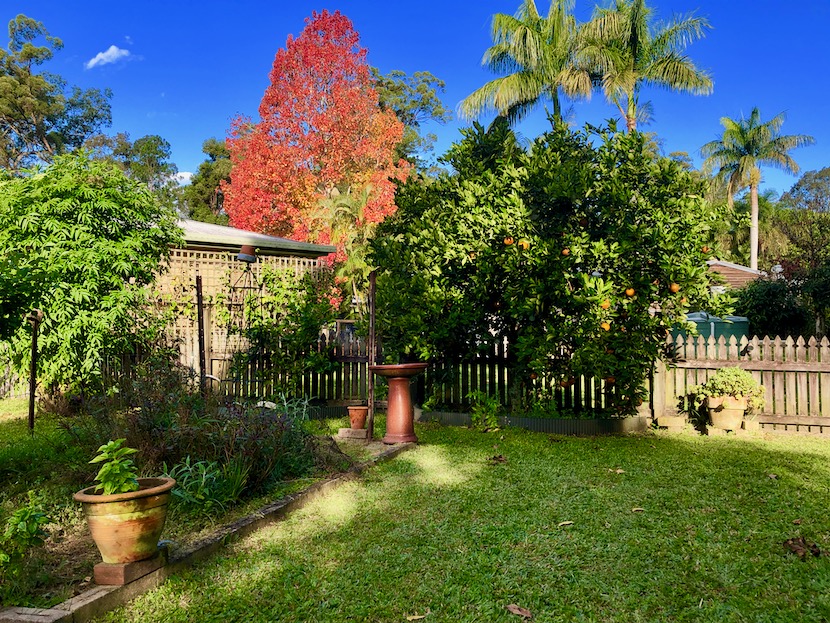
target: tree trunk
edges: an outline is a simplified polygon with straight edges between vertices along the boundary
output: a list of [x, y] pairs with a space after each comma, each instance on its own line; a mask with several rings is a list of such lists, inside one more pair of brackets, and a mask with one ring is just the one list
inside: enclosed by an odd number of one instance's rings
[[750, 240], [750, 268], [757, 270], [758, 266], [759, 234], [759, 214], [758, 191], [758, 184], [753, 182], [750, 186], [751, 203]]
[[627, 106], [626, 120], [627, 132], [630, 133], [637, 129], [637, 110], [636, 101], [633, 96], [629, 96]]

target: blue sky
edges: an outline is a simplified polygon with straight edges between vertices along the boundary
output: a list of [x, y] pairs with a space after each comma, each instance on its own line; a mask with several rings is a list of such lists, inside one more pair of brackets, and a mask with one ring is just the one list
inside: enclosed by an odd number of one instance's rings
[[[0, 17], [7, 22], [20, 12], [43, 22], [51, 34], [63, 39], [65, 46], [47, 66], [74, 85], [113, 89], [113, 125], [109, 132], [127, 131], [134, 140], [146, 134], [159, 134], [170, 142], [179, 171], [194, 171], [203, 158], [201, 144], [208, 136], [225, 137], [231, 118], [240, 113], [254, 115], [266, 87], [273, 58], [290, 33], [298, 34], [312, 10], [339, 10], [354, 21], [371, 64], [382, 70], [429, 71], [446, 82], [445, 104], [454, 110], [460, 100], [493, 76], [480, 66], [481, 56], [490, 43], [490, 19], [495, 12], [515, 13], [519, 0], [422, 0], [418, 2], [378, 2], [374, 0], [346, 0], [324, 3], [303, 0], [260, 2], [249, 0], [193, 2], [189, 0], [128, 2], [55, 0], [5, 0]], [[707, 18], [713, 27], [706, 38], [691, 45], [688, 52], [700, 67], [710, 70], [716, 86], [707, 98], [648, 89], [643, 96], [653, 102], [655, 120], [641, 129], [658, 133], [665, 152], [687, 151], [699, 166], [698, 147], [720, 135], [722, 116], [739, 117], [758, 105], [764, 120], [784, 110], [787, 116], [782, 132], [815, 136], [816, 145], [792, 152], [804, 172], [830, 166], [830, 82], [825, 78], [830, 61], [830, 0], [650, 0], [660, 19], [691, 12]], [[597, 93], [590, 103], [574, 102], [573, 123], [601, 123], [616, 113]], [[439, 136], [437, 151], [442, 152], [459, 137], [458, 128], [469, 123], [457, 119], [447, 125], [429, 128]], [[516, 128], [525, 138], [533, 138], [546, 128], [545, 112], [539, 111]], [[786, 191], [798, 178], [767, 168], [763, 187]], [[596, 2], [576, 0], [576, 17], [586, 21]], [[547, 0], [536, 0], [541, 12], [548, 8]]]

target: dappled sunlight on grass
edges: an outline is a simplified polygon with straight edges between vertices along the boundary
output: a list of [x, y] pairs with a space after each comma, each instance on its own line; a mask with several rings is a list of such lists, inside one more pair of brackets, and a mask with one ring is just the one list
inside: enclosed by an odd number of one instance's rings
[[0, 423], [18, 419], [26, 418], [28, 414], [28, 400], [24, 398], [8, 398], [4, 399], [0, 399]]
[[461, 466], [456, 462], [450, 460], [447, 449], [439, 446], [422, 446], [416, 450], [404, 454], [396, 460], [408, 463], [416, 467], [417, 471], [414, 475], [415, 481], [421, 484], [439, 487], [457, 486], [476, 476], [485, 464], [473, 465], [468, 464]]
[[224, 554], [106, 618], [110, 621], [357, 621], [394, 622], [431, 611], [427, 621], [508, 623], [516, 618], [505, 609], [511, 602], [530, 609], [534, 621], [601, 621], [611, 623], [689, 621], [769, 621], [792, 623], [828, 619], [830, 612], [830, 556], [800, 560], [782, 547], [784, 540], [798, 535], [830, 551], [830, 492], [827, 488], [830, 442], [823, 440], [682, 437], [654, 435], [577, 439], [509, 430], [489, 435], [459, 428], [419, 427], [420, 446], [368, 471], [360, 478], [318, 498], [286, 519], [233, 546]]
[[357, 501], [355, 497], [356, 484], [352, 483], [340, 487], [334, 491], [329, 492], [325, 497], [315, 501], [308, 510], [308, 514], [319, 519], [325, 523], [328, 529], [340, 527], [353, 520], [358, 510]]
[[288, 540], [312, 538], [341, 529], [354, 520], [360, 508], [357, 496], [358, 484], [353, 482], [344, 484], [310, 501], [302, 508], [296, 511], [287, 519], [252, 535], [244, 541], [244, 547], [256, 549], [263, 544], [274, 540], [283, 542]]

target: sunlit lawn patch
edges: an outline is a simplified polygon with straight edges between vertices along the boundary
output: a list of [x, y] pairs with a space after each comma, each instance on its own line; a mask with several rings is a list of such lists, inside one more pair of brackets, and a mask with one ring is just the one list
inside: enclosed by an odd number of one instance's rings
[[[803, 561], [783, 547], [784, 540], [800, 535], [823, 550], [830, 550], [830, 442], [816, 437], [706, 438], [687, 436], [656, 436], [574, 439], [510, 430], [487, 434], [430, 425], [416, 429], [423, 444], [296, 513], [287, 520], [230, 548], [220, 557], [173, 580], [108, 617], [113, 621], [401, 621], [430, 612], [425, 621], [519, 621], [507, 608], [511, 603], [528, 609], [536, 621], [817, 621], [830, 617], [830, 558], [809, 556]], [[487, 461], [501, 454], [507, 461]]]

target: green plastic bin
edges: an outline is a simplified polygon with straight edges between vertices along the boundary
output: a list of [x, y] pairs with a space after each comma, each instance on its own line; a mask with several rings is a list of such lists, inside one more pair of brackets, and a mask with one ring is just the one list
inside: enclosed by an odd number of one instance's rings
[[[699, 334], [707, 339], [711, 336], [718, 340], [722, 335], [728, 343], [730, 337], [734, 336], [739, 343], [742, 337], [749, 337], [749, 322], [747, 317], [735, 316], [728, 316], [721, 318], [701, 311], [687, 314], [687, 319], [696, 325]], [[675, 328], [672, 333], [675, 338], [679, 335], [686, 340], [688, 336], [686, 331], [679, 328]]]

